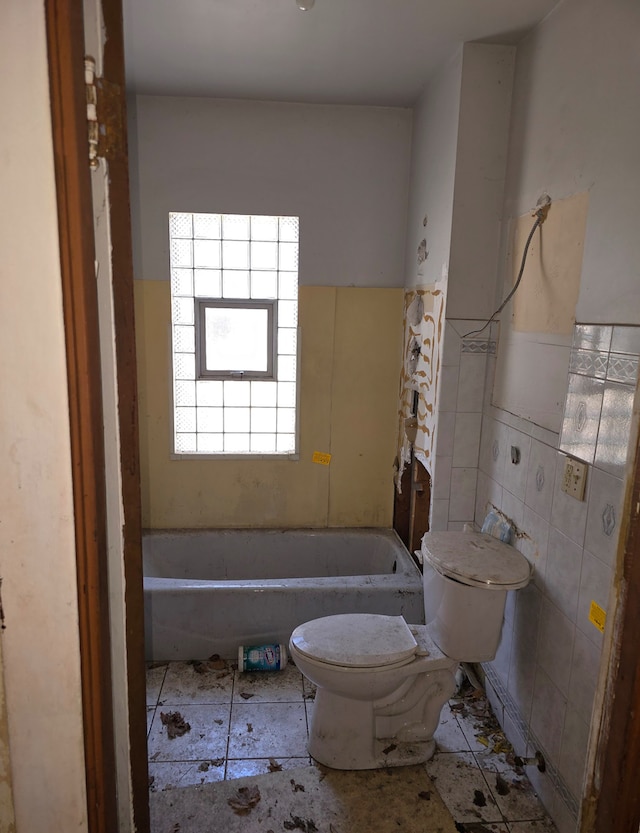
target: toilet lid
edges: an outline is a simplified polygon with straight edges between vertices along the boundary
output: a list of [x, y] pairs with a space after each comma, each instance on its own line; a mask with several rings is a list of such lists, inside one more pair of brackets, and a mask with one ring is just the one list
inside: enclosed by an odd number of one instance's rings
[[421, 549], [424, 558], [439, 573], [467, 585], [495, 589], [517, 589], [526, 585], [531, 577], [531, 566], [525, 557], [513, 547], [488, 534], [475, 532], [441, 532], [427, 533], [423, 536]]
[[309, 621], [295, 628], [290, 641], [298, 651], [311, 658], [331, 664], [349, 667], [379, 667], [410, 660], [416, 654], [417, 642], [402, 616], [390, 616], [374, 614], [338, 614]]

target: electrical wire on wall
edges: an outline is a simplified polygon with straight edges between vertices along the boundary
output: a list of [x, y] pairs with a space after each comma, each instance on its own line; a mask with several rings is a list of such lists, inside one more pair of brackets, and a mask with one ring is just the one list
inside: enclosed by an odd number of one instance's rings
[[464, 338], [481, 333], [490, 325], [505, 307], [515, 294], [519, 286], [523, 276], [526, 260], [530, 244], [535, 233], [545, 220], [547, 216], [551, 202], [550, 198], [546, 194], [538, 200], [534, 215], [536, 218], [526, 241], [523, 253], [520, 267], [516, 281], [512, 289], [504, 300], [487, 321], [481, 328], [467, 333], [462, 337]]

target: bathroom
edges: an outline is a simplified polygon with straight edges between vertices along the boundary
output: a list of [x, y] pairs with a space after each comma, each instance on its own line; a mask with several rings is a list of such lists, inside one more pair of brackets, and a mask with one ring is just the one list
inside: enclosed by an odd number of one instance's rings
[[[433, 352], [418, 358], [418, 371], [439, 367], [438, 397], [433, 376], [418, 407], [417, 448], [433, 474], [431, 529], [459, 529], [496, 507], [518, 527], [517, 547], [535, 564], [534, 582], [509, 602], [498, 657], [485, 669], [492, 703], [516, 750], [528, 741], [545, 751], [547, 772], [530, 776], [561, 829], [570, 829], [578, 815], [603, 635], [589, 617], [592, 600], [606, 612], [614, 574], [617, 531], [602, 532], [602, 512], [621, 519], [625, 453], [590, 468], [583, 501], [560, 491], [565, 456], [559, 449], [570, 359], [575, 372], [574, 324], [637, 325], [628, 299], [638, 292], [630, 261], [630, 222], [622, 194], [615, 192], [631, 149], [621, 131], [615, 150], [594, 106], [579, 103], [594, 93], [585, 80], [593, 61], [587, 41], [571, 46], [574, 59], [567, 67], [563, 57], [575, 24], [596, 37], [595, 20], [605, 9], [595, 2], [590, 13], [568, 1], [518, 47], [468, 43], [443, 64], [413, 109], [311, 105], [138, 96], [130, 102], [134, 212], [133, 217], [144, 525], [150, 527], [242, 527], [391, 526], [393, 461], [408, 459], [401, 423], [410, 415], [404, 400], [398, 415], [398, 358], [416, 331], [400, 322], [419, 293], [425, 310], [417, 331]], [[207, 211], [212, 183], [225, 211], [300, 215], [299, 323], [301, 330], [299, 460], [175, 460], [167, 452], [171, 441], [169, 311], [166, 217], [171, 210]], [[543, 193], [553, 200], [547, 224], [540, 231], [546, 260], [542, 269], [528, 268], [521, 291], [530, 293], [514, 316], [477, 334], [514, 279], [534, 207]], [[613, 394], [619, 415], [600, 424], [631, 445], [631, 416], [636, 377], [605, 380], [605, 399]], [[626, 98], [609, 93], [623, 67], [622, 51], [598, 62], [611, 123], [623, 118]], [[637, 368], [638, 330], [604, 328], [604, 352], [630, 356]], [[313, 462], [314, 452], [331, 453], [329, 466]], [[614, 234], [626, 244], [613, 252], [606, 235]], [[582, 369], [571, 384], [594, 378]], [[562, 70], [562, 95], [553, 78]], [[583, 337], [594, 340], [595, 326]]]
[[[512, 328], [508, 320], [468, 342], [463, 337], [490, 317], [511, 281], [513, 223], [529, 213], [544, 192], [552, 198], [548, 230], [553, 230], [553, 209], [565, 209], [583, 243], [576, 297], [562, 304], [580, 325], [640, 326], [631, 180], [636, 173], [638, 114], [630, 104], [637, 59], [629, 43], [633, 27], [627, 3], [565, 1], [518, 47], [512, 101], [504, 92], [513, 58], [506, 47], [472, 44], [448, 58], [413, 110], [216, 102], [201, 103], [143, 96], [130, 104], [136, 307], [139, 348], [141, 459], [145, 526], [245, 526], [248, 506], [263, 526], [390, 526], [394, 458], [401, 457], [397, 386], [403, 347], [403, 312], [418, 287], [434, 298], [438, 287], [447, 287], [433, 463], [433, 527], [442, 529], [480, 520], [490, 503], [514, 521], [523, 535], [515, 541], [537, 567], [533, 584], [507, 609], [500, 653], [487, 672], [493, 705], [517, 747], [518, 737], [534, 736], [545, 750], [550, 767], [535, 786], [566, 827], [577, 815], [603, 636], [589, 618], [591, 600], [607, 612], [610, 588], [615, 587], [616, 545], [626, 476], [618, 461], [610, 468], [588, 465], [584, 500], [575, 502], [558, 489], [563, 461], [558, 451], [569, 376], [573, 332], [548, 323], [538, 329]], [[300, 311], [301, 342], [300, 461], [221, 462], [214, 476], [200, 462], [170, 460], [168, 310], [164, 231], [169, 210], [209, 211], [197, 186], [206, 165], [219, 164], [226, 210], [293, 213], [284, 162], [315, 159], [314, 174], [324, 191], [322, 216], [301, 223]], [[572, 364], [572, 375], [591, 380], [620, 416], [601, 421], [615, 427], [617, 447], [633, 446], [635, 437], [627, 406], [636, 384], [581, 372]], [[251, 177], [257, 200], [245, 209], [250, 171], [238, 136], [256, 136], [255, 124], [269, 118], [272, 130], [259, 136], [263, 162], [273, 166], [273, 182]], [[165, 122], [184, 141], [190, 119], [199, 120], [194, 149], [184, 153], [195, 175], [191, 184], [173, 178], [180, 163]], [[622, 344], [634, 331], [612, 330], [608, 342], [590, 350], [637, 366], [638, 348]], [[478, 134], [475, 108], [495, 108], [489, 135]], [[331, 154], [345, 164], [331, 180], [322, 165]], [[315, 451], [332, 455], [329, 467], [312, 462]], [[268, 191], [278, 195], [278, 205], [261, 201]], [[158, 238], [139, 224], [158, 223]], [[422, 239], [428, 256], [418, 265]], [[623, 398], [610, 401], [619, 384]]]

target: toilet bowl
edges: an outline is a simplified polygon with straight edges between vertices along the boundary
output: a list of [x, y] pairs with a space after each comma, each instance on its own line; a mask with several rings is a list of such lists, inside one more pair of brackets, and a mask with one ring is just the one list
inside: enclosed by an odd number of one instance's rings
[[434, 733], [438, 725], [442, 707], [456, 689], [455, 673], [460, 662], [485, 662], [494, 658], [499, 641], [507, 592], [527, 585], [531, 575], [529, 562], [513, 548], [486, 534], [471, 532], [426, 533], [421, 544], [424, 563], [423, 582], [426, 625], [408, 625], [402, 617], [373, 614], [338, 614], [306, 622], [295, 629], [289, 643], [291, 658], [302, 673], [317, 686], [310, 729], [309, 752], [318, 762], [334, 768], [351, 770], [415, 764], [428, 760], [435, 751]]

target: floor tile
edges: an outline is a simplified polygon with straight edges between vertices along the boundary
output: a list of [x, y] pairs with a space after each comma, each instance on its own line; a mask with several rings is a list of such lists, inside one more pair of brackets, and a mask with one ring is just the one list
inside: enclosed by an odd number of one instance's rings
[[556, 829], [552, 821], [547, 817], [538, 820], [532, 821], [511, 822], [509, 826], [511, 833], [556, 833]]
[[235, 678], [233, 696], [233, 701], [240, 703], [244, 700], [249, 700], [253, 703], [268, 702], [301, 702], [303, 698], [303, 692], [302, 675], [294, 665], [288, 665], [282, 671], [252, 672], [235, 672]]
[[229, 749], [229, 758], [240, 758], [299, 757], [307, 755], [307, 733], [304, 703], [255, 703], [234, 704], [232, 710]]
[[227, 760], [226, 774], [225, 776], [227, 780], [239, 778], [254, 775], [260, 775], [272, 772], [310, 766], [310, 760], [308, 756], [300, 757], [263, 758], [255, 759], [231, 759]]
[[225, 759], [221, 757], [213, 760], [186, 762], [150, 762], [149, 767], [149, 788], [151, 792], [161, 791], [214, 782], [223, 780], [225, 771]]
[[162, 684], [168, 667], [168, 663], [148, 663], [146, 667], [146, 701], [147, 705], [156, 705], [158, 700]]
[[211, 663], [203, 660], [203, 662], [172, 662], [168, 668], [160, 694], [160, 702], [164, 707], [187, 704], [206, 704], [229, 703], [232, 695], [234, 678], [233, 671], [229, 665], [220, 661]]
[[441, 717], [439, 726], [434, 735], [434, 739], [436, 740], [437, 748], [440, 752], [453, 752], [470, 751], [470, 747], [454, 713], [451, 709], [449, 704], [445, 704], [441, 712]]
[[507, 742], [498, 722], [493, 713], [486, 697], [477, 692], [469, 696], [451, 701], [451, 707], [471, 750], [480, 752], [484, 750]]
[[[230, 709], [230, 705], [183, 705], [176, 709], [159, 708], [154, 719], [148, 741], [149, 761], [201, 761], [226, 757]], [[168, 738], [166, 726], [161, 722], [161, 713], [170, 713], [177, 710], [191, 727], [183, 736]]]
[[438, 753], [426, 765], [427, 772], [434, 782], [439, 794], [456, 821], [463, 822], [500, 822], [504, 820], [492, 794], [475, 762], [474, 756], [469, 752], [460, 752], [456, 753]]

